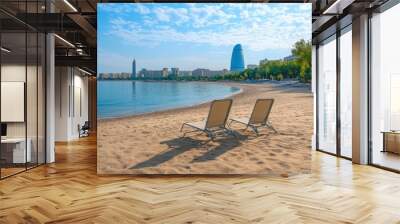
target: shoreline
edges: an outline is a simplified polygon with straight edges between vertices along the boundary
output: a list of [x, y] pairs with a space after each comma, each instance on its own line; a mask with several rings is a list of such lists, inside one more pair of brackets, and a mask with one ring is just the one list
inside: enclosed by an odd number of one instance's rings
[[[173, 108], [166, 109], [155, 111], [146, 112], [137, 114], [128, 115], [124, 116], [116, 117], [98, 118], [97, 120], [101, 122], [118, 120], [125, 119], [134, 118], [144, 116], [161, 114], [163, 113], [176, 112], [187, 109], [192, 109], [198, 107], [200, 107], [208, 104], [214, 100], [206, 100], [201, 102], [190, 105], [181, 106]], [[239, 86], [235, 85], [230, 85], [233, 83], [220, 82], [219, 84], [225, 85], [231, 87], [235, 87], [239, 89], [239, 90], [231, 94], [226, 95], [218, 99], [223, 99], [232, 98], [238, 95], [243, 94], [244, 90], [244, 89]], [[215, 83], [217, 82], [201, 82], [205, 84], [210, 83], [216, 84]], [[124, 81], [122, 80], [117, 80], [120, 81]], [[127, 80], [125, 81], [129, 81], [131, 80]], [[196, 82], [198, 81], [194, 81], [192, 82]], [[169, 81], [171, 80], [166, 80]]]
[[[239, 91], [228, 95], [221, 98], [220, 99], [234, 98], [244, 94], [248, 91], [247, 87], [244, 87], [244, 85], [263, 85], [268, 84], [278, 88], [282, 88], [286, 86], [294, 87], [298, 87], [298, 86], [310, 88], [309, 83], [302, 83], [297, 81], [291, 80], [275, 81], [277, 80], [256, 80], [251, 82], [247, 81], [187, 81], [184, 82], [198, 82], [206, 84], [211, 83], [213, 84], [218, 83], [220, 84], [238, 88]], [[119, 120], [134, 118], [153, 115], [159, 115], [164, 113], [179, 112], [191, 109], [199, 108], [209, 104], [212, 100], [208, 100], [203, 102], [202, 102], [191, 105], [181, 106], [179, 107], [147, 112], [117, 117], [98, 118], [97, 120], [100, 122], [114, 121]], [[104, 81], [142, 81], [149, 82], [149, 80], [101, 80]], [[173, 80], [160, 80], [167, 82], [176, 82]], [[150, 82], [160, 82], [158, 81], [150, 80]]]

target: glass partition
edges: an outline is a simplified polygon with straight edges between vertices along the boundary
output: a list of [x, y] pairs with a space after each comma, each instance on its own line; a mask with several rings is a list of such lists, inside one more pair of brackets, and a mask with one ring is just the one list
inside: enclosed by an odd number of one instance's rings
[[340, 150], [341, 155], [348, 158], [352, 158], [352, 37], [351, 26], [341, 31], [340, 42], [340, 102], [340, 140], [341, 145]]
[[1, 64], [1, 123], [2, 127], [1, 148], [1, 156], [2, 166], [1, 175], [4, 177], [26, 170], [26, 161], [30, 162], [30, 151], [25, 150], [27, 146], [26, 137], [27, 130], [26, 119], [26, 107], [25, 103], [26, 91], [26, 74], [27, 76], [26, 58], [27, 54], [26, 49], [26, 32], [16, 32], [4, 33], [1, 34], [1, 45], [2, 49]]
[[319, 45], [318, 52], [318, 122], [318, 149], [324, 151], [331, 153], [336, 153], [336, 74], [336, 36], [333, 36]]
[[38, 69], [37, 65], [38, 61], [38, 51], [37, 47], [38, 43], [38, 36], [36, 32], [28, 32], [27, 35], [27, 92], [26, 105], [27, 103], [26, 111], [27, 109], [27, 150], [30, 151], [29, 155], [30, 157], [28, 161], [27, 166], [29, 168], [37, 165], [37, 161], [38, 153], [37, 155], [38, 147], [38, 141], [37, 137], [38, 131], [38, 100], [37, 102], [38, 94], [38, 90], [37, 86], [38, 82]]
[[[45, 50], [46, 39], [44, 34], [24, 23], [14, 18], [10, 15], [0, 12], [0, 45], [1, 49], [0, 66], [1, 95], [0, 100], [1, 141], [0, 148], [0, 177], [1, 179], [36, 166], [45, 162], [45, 59], [46, 55]], [[17, 5], [15, 1], [13, 2], [1, 2], [0, 6], [19, 13], [39, 13], [43, 11], [43, 1], [19, 1]]]
[[398, 31], [398, 21], [400, 21], [400, 4], [399, 4], [380, 14], [376, 14], [371, 18], [372, 40], [372, 55], [371, 92], [371, 135], [372, 145], [371, 162], [376, 165], [396, 170], [400, 170], [400, 102], [399, 98], [400, 94], [400, 68], [398, 54], [400, 51], [400, 34]]
[[45, 141], [45, 123], [46, 125], [45, 116], [45, 103], [46, 95], [45, 97], [46, 92], [45, 90], [46, 86], [45, 81], [46, 81], [45, 76], [45, 69], [46, 61], [45, 63], [46, 58], [45, 45], [46, 43], [45, 34], [41, 33], [38, 33], [38, 53], [37, 76], [37, 104], [38, 102], [37, 109], [37, 127], [38, 131], [37, 136], [37, 162], [39, 165], [45, 163], [46, 155], [45, 146], [46, 148]]

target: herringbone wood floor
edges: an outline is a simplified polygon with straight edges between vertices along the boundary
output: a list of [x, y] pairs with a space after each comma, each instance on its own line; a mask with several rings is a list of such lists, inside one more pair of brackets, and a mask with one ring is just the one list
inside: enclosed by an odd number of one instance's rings
[[40, 167], [22, 174], [0, 181], [0, 223], [172, 223], [335, 223], [400, 223], [400, 175], [371, 167], [353, 165], [348, 161], [320, 153], [314, 151], [312, 174], [296, 176], [290, 178], [231, 176], [224, 177], [206, 176], [170, 176], [166, 177], [96, 176], [96, 142], [93, 137], [77, 142], [57, 145], [57, 163]]

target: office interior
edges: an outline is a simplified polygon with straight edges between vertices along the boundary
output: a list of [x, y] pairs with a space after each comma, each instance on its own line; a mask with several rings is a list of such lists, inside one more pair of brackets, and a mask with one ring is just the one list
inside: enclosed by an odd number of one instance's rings
[[[60, 20], [74, 21], [69, 17], [62, 18], [61, 12], [75, 12], [76, 9], [66, 5], [61, 1], [10, 1], [6, 0], [0, 2], [0, 43], [1, 49], [0, 64], [1, 116], [0, 173], [1, 179], [20, 173], [43, 164], [55, 162], [54, 150], [56, 142], [64, 142], [73, 141], [88, 135], [89, 132], [95, 133], [96, 127], [95, 110], [96, 88], [96, 67], [93, 59], [96, 55], [91, 46], [95, 46], [95, 41], [87, 42], [82, 27], [78, 25], [66, 27], [60, 26]], [[89, 12], [94, 10], [90, 5], [83, 5]], [[73, 19], [80, 20], [86, 19], [75, 15]], [[86, 17], [90, 20], [90, 14]]]

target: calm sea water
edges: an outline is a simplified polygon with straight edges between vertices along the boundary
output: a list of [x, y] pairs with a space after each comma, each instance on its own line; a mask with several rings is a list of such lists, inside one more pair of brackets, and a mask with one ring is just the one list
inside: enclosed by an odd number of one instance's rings
[[241, 90], [235, 87], [231, 87], [221, 84], [193, 82], [154, 82], [132, 81], [98, 81], [98, 118], [107, 118], [120, 117], [157, 111], [194, 105], [216, 99], [221, 99]]

